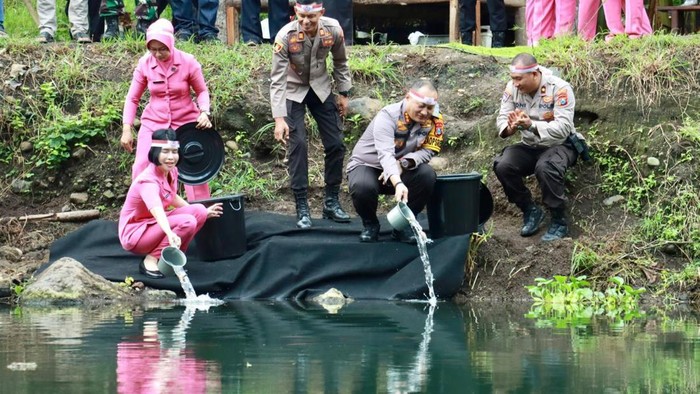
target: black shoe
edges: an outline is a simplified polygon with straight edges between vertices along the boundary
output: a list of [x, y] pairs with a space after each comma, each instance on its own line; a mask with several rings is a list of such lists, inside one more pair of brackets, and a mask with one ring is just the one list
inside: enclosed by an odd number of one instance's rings
[[54, 42], [54, 38], [50, 33], [46, 32], [41, 32], [37, 38], [37, 42], [44, 44], [45, 43], [50, 43]]
[[216, 35], [205, 35], [203, 36], [198, 36], [195, 40], [196, 43], [211, 43], [213, 44], [222, 43]]
[[309, 215], [305, 214], [303, 214], [298, 217], [298, 221], [296, 222], [296, 226], [301, 229], [308, 229], [312, 227], [312, 222]]
[[377, 242], [380, 228], [380, 223], [368, 223], [370, 224], [365, 224], [363, 229], [360, 235], [360, 242], [364, 242], [369, 243]]
[[147, 270], [145, 266], [144, 261], [141, 261], [139, 268], [140, 273], [151, 279], [160, 279], [165, 278], [165, 275], [160, 272], [161, 271], [156, 270], [150, 271], [152, 270]]
[[568, 227], [566, 223], [554, 220], [550, 224], [548, 230], [541, 238], [541, 241], [546, 242], [558, 240], [563, 238], [568, 235]]
[[492, 48], [500, 48], [505, 47], [505, 42], [506, 36], [505, 31], [493, 31], [492, 34]]
[[349, 215], [345, 212], [336, 200], [335, 204], [328, 204], [324, 202], [323, 213], [323, 218], [332, 220], [339, 223], [347, 223], [351, 221]]
[[523, 222], [523, 226], [520, 233], [522, 237], [526, 237], [530, 236], [534, 234], [538, 231], [539, 227], [543, 220], [545, 215], [543, 210], [539, 207], [533, 204], [528, 208], [524, 211]]
[[393, 230], [391, 235], [393, 239], [404, 243], [413, 244], [417, 244], [417, 240], [410, 227], [403, 230]]
[[194, 39], [194, 35], [191, 31], [187, 30], [180, 30], [175, 33], [175, 37], [177, 41], [191, 41]]
[[336, 222], [343, 223], [350, 222], [350, 217], [341, 207], [339, 199], [339, 194], [340, 188], [338, 184], [334, 186], [326, 186], [323, 208], [323, 219], [330, 219]]
[[135, 30], [137, 35], [145, 37], [146, 34], [149, 26], [154, 22], [153, 20], [143, 19], [138, 19], [136, 25]]
[[119, 22], [117, 16], [110, 16], [105, 18], [106, 29], [102, 37], [103, 41], [115, 40], [123, 38], [122, 34], [119, 28]]

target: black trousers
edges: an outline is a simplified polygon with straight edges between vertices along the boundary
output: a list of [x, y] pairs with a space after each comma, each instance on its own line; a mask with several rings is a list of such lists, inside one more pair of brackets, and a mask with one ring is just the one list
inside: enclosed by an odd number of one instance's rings
[[354, 32], [353, 19], [353, 4], [352, 0], [324, 0], [323, 3], [325, 10], [324, 16], [338, 20], [339, 23], [343, 31], [346, 45], [352, 45], [353, 43]]
[[335, 103], [335, 95], [331, 94], [323, 103], [311, 88], [301, 104], [290, 100], [286, 101], [288, 115], [285, 120], [290, 128], [288, 146], [288, 164], [291, 180], [291, 189], [296, 190], [304, 190], [308, 188], [308, 139], [305, 124], [305, 115], [307, 107], [317, 124], [320, 136], [324, 149], [324, 178], [326, 186], [336, 186], [341, 185], [343, 161], [346, 148], [343, 141], [342, 122]]
[[[464, 36], [475, 30], [476, 26], [476, 0], [459, 0], [460, 22], [460, 33]], [[506, 9], [504, 0], [487, 0], [487, 4], [489, 16], [489, 23], [491, 31], [504, 31], [507, 29], [506, 14]]]
[[[389, 180], [385, 185], [378, 179], [383, 170], [365, 166], [358, 166], [348, 173], [348, 181], [351, 198], [356, 211], [364, 223], [378, 223], [377, 213], [379, 193], [392, 195], [396, 192]], [[433, 168], [427, 164], [421, 164], [415, 169], [402, 171], [401, 179], [409, 191], [407, 205], [415, 215], [421, 212], [425, 207], [432, 193], [436, 178], [436, 174]]]
[[[244, 43], [252, 42], [258, 44], [263, 43], [263, 34], [260, 24], [261, 0], [242, 0], [241, 7], [240, 26], [242, 39]], [[270, 41], [273, 42], [280, 29], [290, 22], [290, 9], [288, 0], [268, 0], [268, 16], [270, 35]]]
[[535, 174], [542, 192], [543, 204], [550, 209], [563, 208], [566, 201], [564, 179], [567, 169], [577, 161], [578, 153], [569, 143], [550, 147], [534, 147], [519, 143], [507, 147], [494, 159], [494, 172], [502, 185], [508, 200], [523, 209], [533, 202], [530, 190], [525, 186], [523, 177]]

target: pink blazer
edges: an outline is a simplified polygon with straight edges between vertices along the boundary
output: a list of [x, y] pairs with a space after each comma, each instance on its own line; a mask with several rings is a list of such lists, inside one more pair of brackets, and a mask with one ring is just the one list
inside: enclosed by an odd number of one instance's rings
[[157, 223], [150, 210], [156, 206], [160, 205], [165, 209], [171, 205], [177, 194], [178, 186], [178, 172], [176, 167], [171, 171], [169, 180], [154, 164], [150, 163], [146, 169], [134, 180], [127, 194], [124, 205], [120, 213], [118, 228], [119, 239], [125, 250], [132, 250], [148, 226]]
[[[196, 120], [201, 111], [210, 111], [210, 98], [200, 65], [193, 55], [181, 51], [173, 48], [173, 62], [167, 73], [162, 70], [153, 56], [149, 52], [141, 57], [133, 75], [132, 82], [124, 104], [123, 117], [123, 124], [133, 124], [139, 103], [144, 91], [148, 88], [150, 95], [150, 99], [141, 116], [141, 124], [151, 131], [169, 127], [176, 129], [182, 125]], [[194, 89], [197, 99], [197, 105], [192, 101], [190, 88]]]

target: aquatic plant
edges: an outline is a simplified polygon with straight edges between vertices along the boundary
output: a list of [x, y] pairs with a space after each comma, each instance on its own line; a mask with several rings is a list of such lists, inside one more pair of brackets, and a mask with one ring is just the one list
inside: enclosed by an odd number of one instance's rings
[[603, 291], [594, 290], [585, 275], [576, 277], [556, 275], [551, 279], [535, 278], [536, 285], [525, 286], [534, 301], [533, 305], [526, 317], [537, 319], [540, 324], [559, 326], [577, 325], [597, 315], [603, 315], [624, 321], [629, 320], [642, 314], [638, 309], [638, 300], [641, 294], [647, 290], [643, 287], [636, 289], [625, 283], [623, 278], [615, 276], [608, 279], [609, 286]]

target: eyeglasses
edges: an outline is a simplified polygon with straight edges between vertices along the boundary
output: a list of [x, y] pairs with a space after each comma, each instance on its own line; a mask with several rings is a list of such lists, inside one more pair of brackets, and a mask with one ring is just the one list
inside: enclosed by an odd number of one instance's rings
[[170, 52], [169, 48], [167, 47], [162, 47], [160, 48], [148, 48], [148, 49], [152, 54], [161, 53], [166, 53]]

